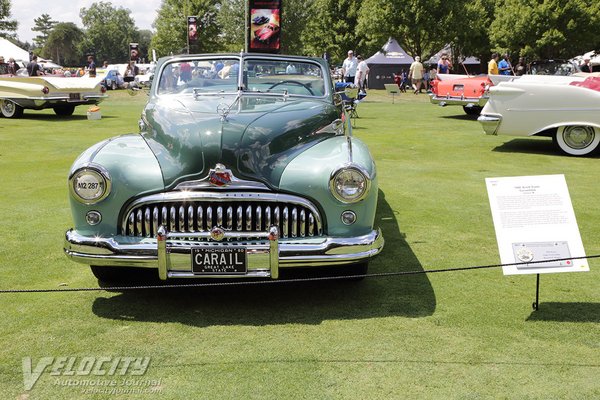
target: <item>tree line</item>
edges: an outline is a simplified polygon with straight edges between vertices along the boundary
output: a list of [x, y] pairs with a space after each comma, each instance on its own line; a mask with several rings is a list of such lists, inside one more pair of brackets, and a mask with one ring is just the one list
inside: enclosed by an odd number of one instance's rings
[[[491, 52], [508, 53], [514, 58], [521, 56], [531, 59], [569, 58], [600, 47], [600, 2], [580, 0], [386, 0], [282, 0], [282, 52], [288, 54], [312, 55], [319, 56], [327, 52], [334, 62], [341, 62], [350, 48], [368, 57], [378, 51], [389, 37], [394, 37], [410, 56], [419, 55], [425, 60], [448, 44], [452, 44], [455, 55], [472, 56], [488, 61]], [[67, 65], [77, 65], [88, 52], [112, 62], [124, 62], [128, 56], [128, 43], [138, 42], [143, 55], [154, 49], [159, 56], [187, 52], [186, 15], [197, 15], [200, 22], [199, 39], [192, 51], [204, 53], [228, 51], [237, 52], [244, 48], [245, 0], [163, 0], [153, 25], [154, 32], [137, 29], [128, 9], [114, 6], [109, 2], [100, 1], [80, 10], [83, 30], [72, 23], [53, 21], [47, 13], [35, 19], [33, 30], [39, 33], [31, 46], [37, 54]], [[0, 36], [15, 39], [16, 22], [9, 19], [11, 0], [0, 0]]]

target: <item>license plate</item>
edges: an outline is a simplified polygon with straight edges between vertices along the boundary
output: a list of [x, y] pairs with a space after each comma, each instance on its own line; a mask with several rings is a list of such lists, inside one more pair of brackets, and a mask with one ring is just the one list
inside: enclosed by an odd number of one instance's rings
[[245, 274], [247, 271], [247, 262], [246, 249], [242, 247], [226, 247], [210, 248], [193, 248], [191, 254], [192, 260], [192, 270], [194, 274], [212, 275]]
[[464, 85], [460, 84], [456, 84], [453, 86], [453, 90], [456, 91], [464, 91]]
[[69, 96], [69, 101], [80, 101], [81, 97], [80, 98], [80, 93], [70, 93]]

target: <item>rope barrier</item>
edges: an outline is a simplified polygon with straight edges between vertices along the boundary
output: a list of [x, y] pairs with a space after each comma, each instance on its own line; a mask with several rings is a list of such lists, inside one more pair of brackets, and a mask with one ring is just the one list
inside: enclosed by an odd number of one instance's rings
[[0, 294], [19, 293], [41, 293], [74, 292], [111, 291], [127, 291], [132, 290], [196, 288], [203, 287], [230, 286], [269, 285], [323, 281], [349, 280], [359, 278], [375, 278], [438, 273], [497, 268], [508, 266], [566, 261], [584, 259], [600, 258], [600, 254], [596, 255], [565, 258], [537, 261], [532, 261], [527, 263], [519, 262], [503, 264], [496, 264], [453, 268], [387, 272], [367, 274], [315, 277], [273, 280], [259, 280], [227, 282], [208, 282], [171, 285], [172, 284], [129, 286], [96, 287], [80, 288], [65, 288], [39, 289], [0, 289]]

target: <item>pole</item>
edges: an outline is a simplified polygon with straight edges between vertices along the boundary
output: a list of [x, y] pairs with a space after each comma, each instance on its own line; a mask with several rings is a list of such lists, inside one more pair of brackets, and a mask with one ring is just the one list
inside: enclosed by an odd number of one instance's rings
[[532, 305], [533, 310], [536, 311], [539, 309], [539, 294], [540, 278], [540, 274], [537, 274], [536, 279], [536, 295], [534, 303]]

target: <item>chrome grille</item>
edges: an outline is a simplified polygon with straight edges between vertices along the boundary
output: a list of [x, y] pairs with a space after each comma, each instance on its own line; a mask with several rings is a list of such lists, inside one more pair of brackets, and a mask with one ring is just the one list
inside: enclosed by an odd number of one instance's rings
[[321, 218], [316, 208], [307, 200], [296, 196], [260, 193], [256, 194], [238, 193], [221, 196], [214, 193], [191, 193], [175, 192], [166, 194], [151, 196], [138, 200], [126, 210], [121, 227], [122, 233], [127, 236], [146, 237], [156, 237], [158, 227], [164, 225], [170, 232], [185, 233], [207, 232], [216, 226], [235, 232], [249, 232], [248, 239], [252, 238], [251, 232], [265, 232], [273, 225], [278, 226], [281, 238], [311, 237], [322, 235], [322, 227]]

